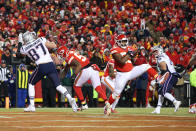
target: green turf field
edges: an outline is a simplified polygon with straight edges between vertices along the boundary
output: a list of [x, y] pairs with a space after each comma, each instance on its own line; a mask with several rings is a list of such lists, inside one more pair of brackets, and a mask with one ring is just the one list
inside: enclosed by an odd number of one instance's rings
[[[122, 115], [126, 114], [133, 115], [156, 115], [158, 114], [151, 114], [151, 112], [155, 109], [153, 108], [118, 108], [116, 109], [119, 113], [116, 114]], [[196, 117], [196, 114], [191, 114], [188, 112], [188, 108], [180, 108], [178, 112], [174, 112], [174, 108], [162, 108], [161, 110], [161, 114], [158, 115], [168, 116], [185, 116]], [[71, 108], [36, 108], [36, 112], [72, 112]], [[92, 113], [98, 114], [102, 114], [103, 112], [103, 108], [90, 108], [87, 110], [76, 112], [82, 115], [83, 114], [94, 114]], [[12, 108], [8, 109], [2, 108], [0, 109], [0, 113], [3, 112], [23, 112], [23, 108]]]

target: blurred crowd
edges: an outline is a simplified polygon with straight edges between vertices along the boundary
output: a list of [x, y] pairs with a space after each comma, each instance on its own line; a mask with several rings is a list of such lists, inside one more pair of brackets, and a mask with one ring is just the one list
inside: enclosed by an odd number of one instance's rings
[[129, 44], [133, 47], [139, 49], [137, 54], [134, 59], [134, 64], [139, 65], [145, 63], [149, 63], [153, 66], [156, 66], [156, 58], [151, 53], [151, 48], [155, 45], [161, 45], [174, 64], [186, 67], [192, 55], [196, 50], [196, 16], [195, 14], [196, 0], [0, 0], [0, 60], [5, 60], [7, 64], [14, 66], [22, 63], [33, 66], [35, 65], [28, 58], [20, 59], [16, 57], [18, 42], [18, 37], [19, 33], [27, 31], [35, 31], [39, 37], [45, 37], [51, 41], [54, 41], [58, 46], [65, 45], [70, 49], [75, 49], [80, 53], [96, 61], [101, 70], [104, 70], [107, 61], [111, 58], [110, 54], [110, 50], [115, 43], [115, 37], [119, 34], [125, 34], [129, 40]]

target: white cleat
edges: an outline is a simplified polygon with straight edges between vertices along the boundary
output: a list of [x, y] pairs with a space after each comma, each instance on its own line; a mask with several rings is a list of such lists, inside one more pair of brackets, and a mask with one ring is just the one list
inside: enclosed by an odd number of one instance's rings
[[71, 100], [69, 102], [72, 107], [73, 112], [77, 112], [78, 111], [78, 107], [76, 103], [75, 98], [71, 98]]
[[174, 112], [177, 112], [181, 104], [181, 101], [177, 101], [175, 102], [174, 103], [175, 108]]
[[160, 107], [156, 107], [154, 111], [150, 113], [155, 114], [160, 114]]
[[24, 108], [24, 112], [35, 112], [36, 110], [35, 111], [35, 106], [30, 105], [26, 108]]
[[111, 108], [110, 103], [106, 103], [106, 104], [104, 108], [104, 114], [108, 116], [111, 114]]
[[87, 110], [88, 109], [88, 105], [86, 104], [84, 105], [82, 105], [81, 110]]

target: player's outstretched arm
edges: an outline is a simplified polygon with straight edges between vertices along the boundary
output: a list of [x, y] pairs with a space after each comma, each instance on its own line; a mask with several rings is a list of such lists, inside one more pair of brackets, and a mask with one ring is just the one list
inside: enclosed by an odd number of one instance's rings
[[21, 51], [22, 43], [20, 41], [18, 44], [18, 48], [16, 53], [16, 57], [19, 58], [23, 59], [25, 55], [23, 54], [21, 54], [20, 49]]
[[131, 56], [127, 55], [123, 56], [119, 54], [116, 53], [116, 54], [111, 55], [113, 56], [113, 57], [116, 61], [117, 62], [123, 65], [127, 62], [128, 59], [129, 61], [130, 57]]

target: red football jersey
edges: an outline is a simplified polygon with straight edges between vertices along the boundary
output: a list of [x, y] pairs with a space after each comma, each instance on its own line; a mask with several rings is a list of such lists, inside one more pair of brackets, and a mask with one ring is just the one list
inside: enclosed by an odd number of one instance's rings
[[[116, 61], [114, 58], [115, 62], [115, 67], [117, 71], [124, 72], [128, 72], [132, 70], [133, 68], [133, 66], [131, 60], [127, 60], [125, 64], [123, 65], [117, 62]], [[123, 49], [117, 46], [115, 46], [111, 49], [111, 53], [112, 55], [117, 53], [123, 56], [125, 56], [127, 54], [128, 50], [127, 48], [125, 49]]]
[[78, 53], [74, 51], [69, 51], [66, 56], [66, 63], [71, 64], [71, 62], [75, 59], [76, 60], [81, 64], [82, 68], [89, 64], [90, 63], [88, 58], [86, 58], [86, 57], [81, 55]]

